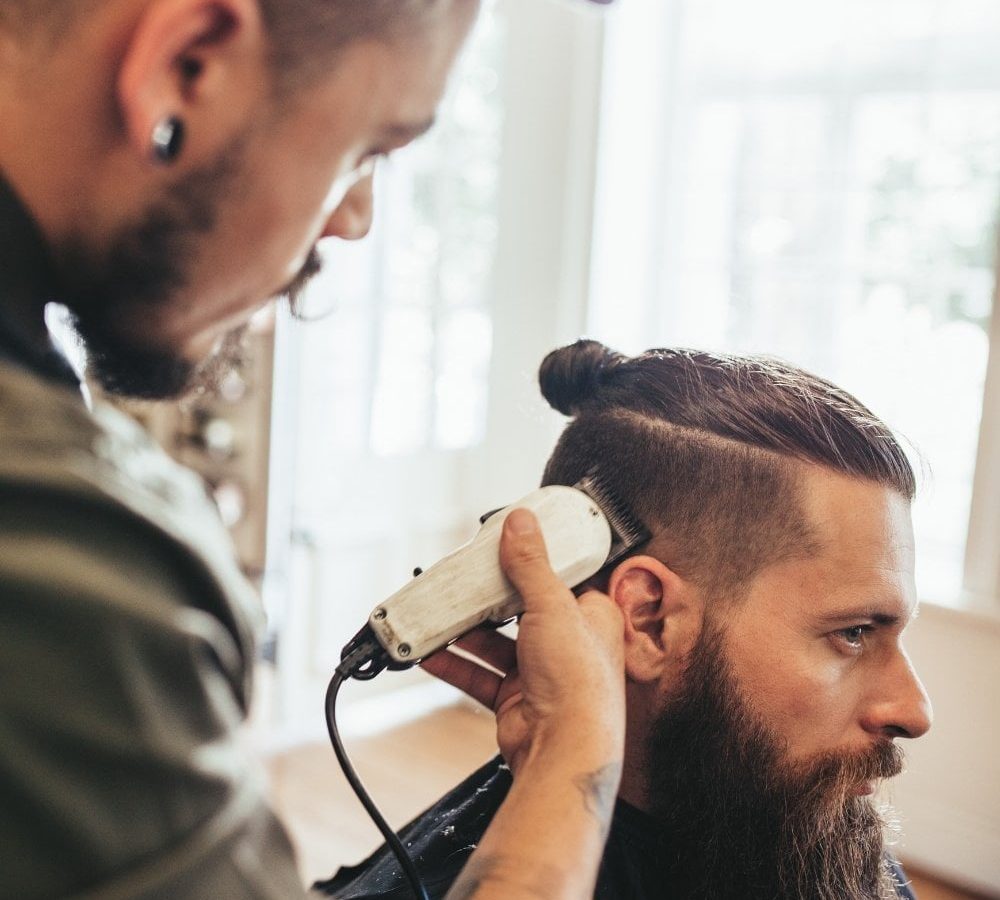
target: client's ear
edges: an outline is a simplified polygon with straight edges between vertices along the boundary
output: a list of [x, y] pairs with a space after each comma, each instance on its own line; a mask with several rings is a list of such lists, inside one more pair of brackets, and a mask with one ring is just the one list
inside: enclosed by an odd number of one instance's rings
[[640, 683], [660, 680], [668, 670], [674, 669], [693, 645], [700, 630], [701, 608], [695, 596], [692, 586], [660, 561], [650, 556], [628, 557], [615, 568], [610, 577], [607, 592], [623, 613], [625, 625], [625, 665], [627, 678]]

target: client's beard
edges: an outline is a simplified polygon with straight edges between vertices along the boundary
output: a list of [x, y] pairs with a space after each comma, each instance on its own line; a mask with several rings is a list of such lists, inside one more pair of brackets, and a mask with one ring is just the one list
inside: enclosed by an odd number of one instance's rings
[[888, 741], [863, 754], [848, 756], [827, 754], [791, 768], [783, 759], [782, 745], [759, 720], [742, 697], [726, 664], [721, 634], [709, 630], [694, 651], [685, 676], [686, 690], [662, 714], [649, 747], [654, 813], [662, 829], [661, 882], [666, 896], [694, 900], [794, 898], [798, 900], [877, 900], [896, 897], [885, 853], [885, 819], [868, 798], [851, 793], [863, 782], [897, 775], [902, 769], [902, 752]]

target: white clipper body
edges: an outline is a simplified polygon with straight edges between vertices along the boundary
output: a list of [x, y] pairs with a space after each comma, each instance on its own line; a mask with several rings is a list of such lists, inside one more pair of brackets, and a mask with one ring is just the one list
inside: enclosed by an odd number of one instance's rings
[[503, 522], [512, 508], [529, 508], [538, 518], [551, 565], [558, 577], [572, 588], [600, 570], [608, 560], [614, 536], [609, 521], [599, 505], [589, 495], [573, 487], [553, 485], [533, 491], [514, 504], [493, 514], [470, 542], [448, 554], [378, 606], [369, 617], [369, 625], [394, 663], [412, 663], [429, 655], [483, 623], [500, 624], [523, 612], [522, 600], [499, 566], [499, 547]]

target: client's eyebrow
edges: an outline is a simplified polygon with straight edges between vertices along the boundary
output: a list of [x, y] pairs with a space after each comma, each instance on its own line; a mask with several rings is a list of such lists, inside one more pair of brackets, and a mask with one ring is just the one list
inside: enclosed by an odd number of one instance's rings
[[916, 608], [909, 617], [895, 612], [889, 612], [866, 605], [826, 612], [816, 618], [820, 624], [833, 624], [837, 623], [867, 621], [882, 626], [895, 626], [916, 617]]

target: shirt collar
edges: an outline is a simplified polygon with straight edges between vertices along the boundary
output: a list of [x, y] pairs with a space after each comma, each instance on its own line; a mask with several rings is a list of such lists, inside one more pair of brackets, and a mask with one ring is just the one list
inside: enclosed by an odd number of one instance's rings
[[39, 334], [14, 314], [13, 309], [37, 309], [41, 315], [47, 300], [55, 300], [52, 275], [53, 269], [45, 241], [37, 225], [5, 179], [0, 174], [0, 359], [29, 370], [42, 377], [79, 389], [79, 379], [65, 358], [53, 344], [47, 332]]

